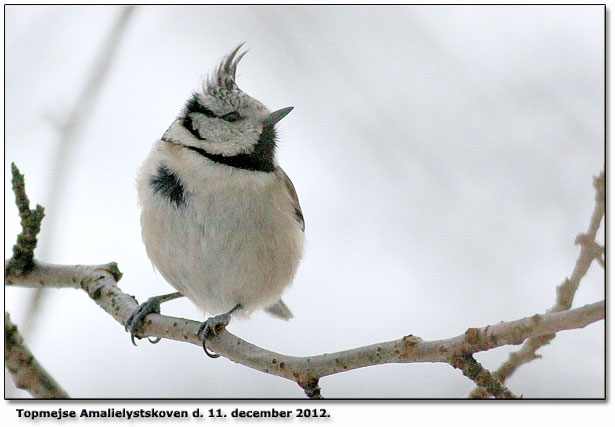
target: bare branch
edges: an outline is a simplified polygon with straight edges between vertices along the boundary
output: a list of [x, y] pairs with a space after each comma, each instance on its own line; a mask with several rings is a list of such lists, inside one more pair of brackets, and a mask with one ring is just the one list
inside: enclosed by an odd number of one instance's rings
[[15, 325], [11, 321], [8, 313], [5, 311], [4, 322], [5, 329], [4, 334], [4, 354], [5, 366], [11, 374], [15, 384], [19, 388], [28, 391], [34, 398], [57, 399], [65, 399], [70, 397], [68, 395], [48, 372], [39, 364], [25, 344]]
[[575, 243], [581, 245], [581, 250], [570, 278], [565, 280], [557, 289], [557, 299], [556, 304], [548, 311], [560, 311], [569, 309], [572, 305], [573, 299], [582, 279], [586, 274], [592, 262], [598, 253], [595, 249], [594, 243], [605, 211], [605, 176], [603, 171], [599, 176], [594, 178], [594, 186], [596, 190], [596, 202], [590, 223], [587, 233], [577, 236]]
[[[217, 353], [231, 360], [260, 371], [288, 379], [300, 385], [309, 397], [319, 397], [318, 380], [322, 377], [378, 364], [427, 362], [454, 363], [456, 357], [510, 344], [520, 344], [526, 339], [570, 329], [582, 328], [605, 317], [605, 306], [603, 301], [569, 311], [539, 315], [480, 328], [471, 328], [461, 335], [443, 340], [427, 341], [411, 335], [396, 340], [319, 356], [298, 357], [280, 354], [258, 347], [226, 331], [208, 341], [208, 346]], [[37, 263], [30, 274], [24, 277], [7, 277], [7, 285], [31, 287], [81, 288], [122, 326], [138, 305], [134, 298], [122, 292], [116, 284], [120, 274], [115, 264], [99, 266], [69, 266]], [[149, 314], [139, 337], [158, 337], [202, 346], [198, 333], [200, 322], [156, 314]]]
[[[302, 387], [309, 398], [317, 399], [322, 397], [318, 383], [322, 377], [363, 367], [391, 363], [411, 363], [426, 362], [451, 364], [481, 387], [474, 397], [484, 397], [488, 394], [498, 398], [516, 398], [503, 384], [500, 375], [512, 373], [520, 364], [536, 358], [535, 351], [538, 346], [548, 343], [558, 331], [583, 327], [605, 318], [605, 303], [602, 301], [572, 310], [557, 310], [557, 305], [545, 314], [478, 328], [470, 328], [462, 335], [442, 340], [426, 341], [412, 335], [396, 340], [329, 354], [306, 357], [295, 357], [272, 352], [256, 346], [226, 331], [208, 341], [208, 346], [218, 354], [236, 362], [260, 371], [292, 380]], [[27, 269], [14, 269], [12, 260], [5, 260], [5, 282], [7, 286], [20, 286], [34, 288], [82, 288], [102, 308], [123, 325], [138, 305], [135, 298], [122, 292], [116, 283], [123, 277], [115, 263], [87, 266], [45, 264], [31, 260]], [[32, 365], [33, 358], [27, 349], [16, 355], [13, 351], [22, 341], [5, 313], [5, 351], [8, 355], [17, 384], [35, 388], [33, 395], [37, 396], [41, 393], [54, 393], [61, 397], [63, 392], [41, 367], [37, 365], [35, 374], [24, 374], [23, 360]], [[202, 345], [198, 333], [201, 323], [193, 321], [150, 313], [139, 337], [159, 337]], [[520, 351], [511, 355], [511, 362], [505, 365], [493, 376], [472, 357], [474, 353], [509, 344], [520, 344], [526, 342]], [[592, 243], [605, 210], [602, 202], [602, 214], [593, 216], [590, 234], [577, 240], [582, 244], [582, 251], [572, 276], [576, 281], [576, 287], [594, 258], [602, 253], [599, 246]], [[27, 212], [31, 216], [22, 176], [13, 164], [14, 181], [20, 214]], [[573, 280], [567, 280], [558, 290], [558, 304], [564, 301]], [[33, 377], [33, 386], [22, 379], [23, 375]], [[600, 188], [599, 178], [595, 187]]]
[[[591, 262], [595, 259], [604, 267], [602, 256], [604, 248], [595, 241], [605, 210], [605, 175], [603, 170], [594, 180], [593, 184], [596, 190], [596, 202], [587, 233], [578, 235], [574, 242], [582, 247], [570, 279], [566, 278], [562, 284], [556, 288], [557, 297], [555, 305], [546, 312], [551, 313], [566, 311], [571, 308], [574, 297], [582, 279], [590, 268]], [[511, 353], [509, 357], [493, 375], [503, 384], [522, 364], [530, 362], [541, 357], [535, 352], [541, 347], [550, 343], [555, 336], [555, 332], [540, 336], [532, 337], [526, 341], [520, 350]], [[489, 396], [484, 389], [476, 388], [470, 394], [470, 398], [479, 398]]]

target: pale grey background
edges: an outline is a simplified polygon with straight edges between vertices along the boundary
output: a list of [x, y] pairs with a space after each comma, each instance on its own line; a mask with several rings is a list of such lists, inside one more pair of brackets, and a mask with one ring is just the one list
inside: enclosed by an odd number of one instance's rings
[[[271, 350], [294, 355], [320, 354], [393, 339], [410, 333], [430, 340], [464, 333], [466, 328], [532, 315], [553, 306], [556, 286], [571, 272], [579, 250], [573, 244], [576, 234], [586, 229], [594, 205], [592, 179], [604, 166], [604, 8], [600, 6], [318, 7], [170, 7], [154, 6], [137, 8], [101, 92], [67, 160], [68, 183], [61, 199], [48, 199], [59, 125], [75, 103], [106, 35], [119, 12], [119, 7], [10, 6], [6, 8], [5, 180], [11, 178], [7, 166], [14, 160], [26, 175], [29, 197], [57, 216], [59, 232], [43, 260], [67, 264], [117, 261], [125, 275], [120, 287], [142, 299], [172, 290], [152, 269], [141, 242], [135, 184], [137, 168], [203, 76], [242, 40], [250, 51], [238, 69], [238, 86], [273, 110], [293, 104], [296, 109], [281, 123], [279, 160], [297, 187], [306, 219], [307, 250], [294, 283], [284, 297], [296, 316], [288, 324], [261, 314], [228, 327], [233, 333]], [[70, 290], [51, 291], [29, 340], [33, 352], [73, 397], [304, 397], [302, 390], [293, 383], [221, 359], [209, 360], [199, 347], [166, 341], [154, 346], [142, 340], [133, 348], [126, 333], [81, 292]], [[541, 352], [543, 358], [521, 368], [508, 384], [513, 391], [528, 397], [603, 397], [604, 385], [604, 321], [580, 331], [563, 332]], [[326, 397], [465, 397], [473, 384], [447, 365], [417, 364], [371, 367], [323, 379], [320, 384]], [[575, 307], [605, 298], [603, 271], [594, 265], [578, 291]], [[7, 289], [6, 306], [16, 324], [22, 323], [30, 290]], [[20, 226], [7, 180], [5, 250], [9, 252]], [[205, 318], [187, 300], [165, 304], [163, 313], [196, 319]], [[487, 368], [496, 369], [514, 346], [477, 355]]]

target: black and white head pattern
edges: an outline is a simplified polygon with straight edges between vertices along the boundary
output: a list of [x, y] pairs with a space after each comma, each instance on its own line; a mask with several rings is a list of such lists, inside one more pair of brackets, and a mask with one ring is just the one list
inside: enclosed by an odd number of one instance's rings
[[240, 90], [236, 82], [237, 65], [246, 52], [238, 54], [241, 44], [222, 60], [220, 64], [203, 85], [202, 91], [192, 93], [179, 117], [165, 133], [162, 140], [180, 144], [220, 164], [254, 171], [271, 172], [275, 169], [275, 154], [276, 142], [275, 121], [270, 119], [270, 111], [261, 103]]

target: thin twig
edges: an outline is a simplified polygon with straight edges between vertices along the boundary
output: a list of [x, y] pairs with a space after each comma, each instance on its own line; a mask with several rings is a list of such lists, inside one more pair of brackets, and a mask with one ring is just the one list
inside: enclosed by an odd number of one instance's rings
[[65, 399], [70, 397], [68, 395], [57, 382], [38, 362], [24, 343], [22, 338], [18, 331], [17, 327], [11, 321], [8, 313], [5, 311], [4, 322], [4, 358], [6, 367], [10, 373], [16, 386], [21, 389], [28, 391], [34, 398], [57, 399]]
[[[595, 258], [600, 263], [604, 248], [595, 242], [596, 237], [605, 211], [605, 175], [603, 171], [595, 178], [593, 184], [596, 191], [596, 202], [588, 230], [585, 234], [581, 234], [575, 239], [575, 243], [581, 246], [580, 253], [570, 278], [566, 278], [562, 284], [558, 286], [556, 291], [557, 295], [555, 305], [546, 312], [551, 313], [566, 311], [571, 308], [574, 297], [582, 279], [590, 268], [591, 263]], [[523, 364], [542, 357], [536, 353], [539, 348], [548, 344], [555, 338], [555, 333], [529, 338], [518, 351], [510, 353], [509, 357], [493, 375], [497, 379], [503, 383]], [[471, 398], [487, 397], [488, 393], [484, 389], [476, 388], [470, 394]]]
[[[62, 127], [56, 144], [57, 150], [52, 163], [54, 167], [49, 181], [48, 201], [56, 204], [52, 206], [48, 206], [50, 210], [46, 223], [44, 238], [39, 248], [40, 259], [46, 259], [50, 248], [56, 240], [57, 226], [57, 218], [61, 217], [60, 206], [57, 202], [63, 199], [63, 195], [67, 187], [66, 182], [72, 157], [76, 148], [76, 138], [80, 129], [87, 121], [116, 55], [135, 8], [134, 6], [127, 6], [122, 8], [110, 29], [88, 74], [84, 86], [66, 120]], [[35, 324], [38, 312], [40, 312], [44, 294], [42, 290], [37, 290], [30, 298], [27, 305], [26, 321], [22, 327], [25, 332], [31, 331]]]
[[22, 231], [17, 238], [17, 242], [13, 247], [13, 255], [6, 268], [8, 274], [16, 276], [20, 276], [29, 272], [32, 268], [34, 264], [34, 250], [37, 245], [37, 237], [40, 230], [42, 220], [44, 216], [44, 208], [38, 205], [34, 211], [30, 209], [30, 203], [25, 190], [25, 182], [24, 177], [13, 162], [11, 165], [13, 190], [15, 194], [16, 202], [21, 220]]

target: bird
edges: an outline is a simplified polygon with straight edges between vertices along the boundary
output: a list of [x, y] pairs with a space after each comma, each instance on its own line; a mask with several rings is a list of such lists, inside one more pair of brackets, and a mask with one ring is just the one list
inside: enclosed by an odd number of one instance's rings
[[133, 343], [148, 314], [159, 313], [161, 303], [185, 296], [201, 310], [212, 315], [201, 326], [198, 332], [206, 354], [211, 357], [219, 356], [206, 348], [207, 339], [219, 334], [234, 317], [247, 317], [255, 311], [262, 309], [273, 317], [288, 320], [294, 316], [280, 296], [293, 281], [302, 256], [304, 244], [305, 220], [294, 185], [276, 160], [277, 137], [276, 126], [294, 107], [286, 107], [272, 112], [260, 102], [240, 89], [236, 82], [237, 65], [247, 52], [239, 53], [242, 43], [223, 59], [203, 83], [201, 89], [193, 92], [178, 116], [153, 147], [137, 174], [137, 187], [141, 213], [142, 238], [149, 258], [155, 268], [177, 292], [150, 298], [133, 312], [126, 322]]

